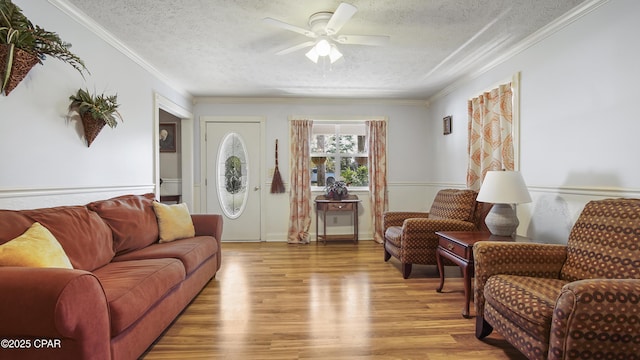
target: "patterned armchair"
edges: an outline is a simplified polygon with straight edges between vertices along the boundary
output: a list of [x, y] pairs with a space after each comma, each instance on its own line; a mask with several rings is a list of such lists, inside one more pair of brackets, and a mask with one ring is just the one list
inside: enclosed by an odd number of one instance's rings
[[588, 202], [571, 231], [567, 245], [516, 243], [479, 242], [474, 245], [475, 278], [476, 337], [483, 339], [495, 328], [505, 339], [530, 359], [640, 359], [640, 199], [609, 199]]
[[[435, 232], [440, 231], [476, 231], [484, 226], [484, 219], [490, 208], [490, 204], [476, 203], [477, 192], [470, 190], [445, 189], [439, 191], [434, 200], [429, 212], [387, 212], [383, 214], [384, 234], [384, 261], [388, 261], [392, 256], [398, 259], [402, 265], [402, 275], [406, 280], [412, 271], [412, 264], [436, 265], [436, 251], [439, 240]], [[446, 265], [456, 265], [450, 262]]]

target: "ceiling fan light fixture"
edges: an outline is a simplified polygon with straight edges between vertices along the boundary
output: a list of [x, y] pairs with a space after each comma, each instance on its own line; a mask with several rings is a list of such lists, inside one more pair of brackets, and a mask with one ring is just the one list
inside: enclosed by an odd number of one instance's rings
[[305, 55], [309, 59], [313, 62], [317, 64], [320, 58], [328, 57], [331, 64], [332, 64], [344, 56], [337, 48], [335, 44], [331, 43], [327, 39], [322, 39], [316, 43]]
[[331, 44], [325, 39], [321, 39], [315, 46], [317, 52], [319, 56], [326, 56], [330, 54], [331, 48]]
[[332, 44], [331, 47], [329, 55], [330, 60], [332, 64], [338, 60], [343, 57], [343, 55], [338, 49], [335, 45]]
[[319, 55], [316, 49], [316, 46], [313, 46], [310, 51], [308, 51], [305, 55], [308, 59], [315, 63], [317, 63], [320, 56]]
[[294, 32], [301, 34], [312, 39], [277, 52], [277, 56], [291, 53], [310, 46], [312, 48], [305, 54], [307, 58], [316, 64], [321, 62], [323, 67], [328, 64], [333, 64], [344, 56], [337, 48], [337, 43], [344, 46], [351, 45], [383, 46], [389, 42], [389, 36], [381, 35], [339, 35], [340, 31], [343, 27], [354, 15], [359, 10], [355, 6], [347, 3], [341, 2], [334, 12], [328, 11], [322, 11], [314, 13], [309, 17], [308, 28], [304, 28], [271, 18], [265, 18], [263, 21], [272, 25]]

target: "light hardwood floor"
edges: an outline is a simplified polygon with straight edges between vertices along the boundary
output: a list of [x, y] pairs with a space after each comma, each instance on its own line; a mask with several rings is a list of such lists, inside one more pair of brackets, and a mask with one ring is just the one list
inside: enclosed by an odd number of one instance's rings
[[160, 359], [471, 359], [526, 359], [495, 332], [481, 342], [474, 337], [475, 319], [464, 319], [461, 315], [463, 304], [463, 286], [458, 267], [447, 267], [445, 284], [442, 294], [435, 291], [439, 281], [435, 266], [415, 266], [411, 277], [406, 280], [402, 278], [397, 260], [383, 261], [383, 246], [371, 241], [362, 241], [355, 245], [349, 242], [332, 242], [327, 244], [291, 245], [284, 243], [223, 243], [222, 267], [216, 276], [164, 334], [142, 357], [147, 360]]

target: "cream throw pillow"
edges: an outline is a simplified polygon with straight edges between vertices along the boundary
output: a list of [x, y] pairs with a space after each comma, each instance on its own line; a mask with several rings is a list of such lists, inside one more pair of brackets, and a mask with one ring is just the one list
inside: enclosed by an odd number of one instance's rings
[[163, 204], [158, 202], [154, 202], [153, 205], [158, 222], [160, 241], [160, 243], [168, 242], [179, 239], [187, 238], [195, 236], [195, 229], [186, 203], [171, 205]]
[[63, 268], [74, 269], [61, 245], [50, 231], [39, 223], [37, 221], [21, 235], [1, 245], [0, 246], [0, 266], [42, 267], [49, 268]]

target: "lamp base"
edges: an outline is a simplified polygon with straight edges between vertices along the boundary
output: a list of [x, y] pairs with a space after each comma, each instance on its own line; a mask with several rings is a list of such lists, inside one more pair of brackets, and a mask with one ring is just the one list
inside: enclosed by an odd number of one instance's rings
[[494, 204], [491, 210], [485, 218], [485, 223], [492, 234], [498, 236], [512, 236], [516, 230], [519, 224], [519, 221], [512, 206], [509, 204]]

